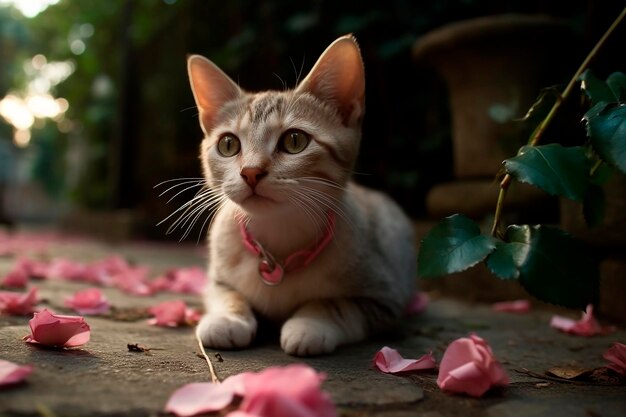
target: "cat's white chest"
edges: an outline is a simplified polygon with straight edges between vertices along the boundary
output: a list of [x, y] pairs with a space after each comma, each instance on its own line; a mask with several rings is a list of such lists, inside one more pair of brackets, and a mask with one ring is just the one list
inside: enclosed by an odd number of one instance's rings
[[273, 320], [286, 320], [300, 306], [306, 302], [315, 299], [320, 299], [337, 296], [341, 292], [341, 288], [337, 285], [337, 280], [333, 278], [332, 258], [329, 253], [324, 253], [317, 259], [305, 268], [295, 272], [285, 271], [281, 282], [275, 285], [268, 285], [264, 280], [259, 270], [261, 258], [241, 248], [241, 252], [234, 257], [240, 261], [236, 263], [230, 262], [225, 263], [216, 260], [211, 269], [220, 267], [228, 269], [227, 274], [223, 268], [220, 274], [222, 281], [235, 289], [245, 297], [255, 311]]

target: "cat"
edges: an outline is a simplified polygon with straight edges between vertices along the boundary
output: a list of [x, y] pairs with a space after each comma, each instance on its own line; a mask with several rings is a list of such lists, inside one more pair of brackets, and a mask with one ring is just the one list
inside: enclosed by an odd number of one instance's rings
[[399, 207], [383, 194], [355, 184], [351, 178], [360, 143], [365, 94], [364, 68], [359, 47], [352, 34], [337, 39], [325, 50], [307, 76], [293, 90], [252, 93], [244, 91], [210, 60], [198, 55], [188, 56], [188, 73], [204, 136], [200, 156], [207, 189], [204, 195], [206, 204], [219, 206], [208, 232], [208, 268], [209, 282], [204, 301], [206, 310], [196, 329], [197, 335], [205, 346], [217, 349], [235, 349], [250, 346], [257, 332], [257, 315], [281, 324], [280, 345], [288, 355], [304, 356], [330, 353], [339, 346], [360, 341], [392, 324], [401, 316], [414, 290], [416, 275], [415, 239], [412, 224]]

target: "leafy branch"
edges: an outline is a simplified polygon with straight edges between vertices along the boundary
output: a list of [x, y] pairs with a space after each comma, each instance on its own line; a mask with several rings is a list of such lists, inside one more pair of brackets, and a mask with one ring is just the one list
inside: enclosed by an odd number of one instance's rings
[[[626, 6], [589, 53], [573, 76], [561, 94], [560, 94], [549, 112], [532, 134], [527, 146], [536, 146], [549, 125], [564, 101], [568, 98], [583, 73], [604, 45], [610, 36], [623, 20], [626, 15]], [[508, 189], [512, 180], [512, 176], [507, 173], [502, 180], [500, 184], [500, 188], [495, 211], [493, 225], [491, 231], [492, 236], [496, 236], [498, 232], [501, 220], [504, 203]]]
[[[589, 225], [602, 222], [604, 195], [601, 186], [607, 178], [606, 172], [615, 169], [626, 174], [626, 75], [618, 72], [612, 74], [604, 81], [597, 78], [587, 69], [590, 63], [626, 15], [626, 7], [588, 55], [545, 117], [532, 134], [527, 145], [522, 147], [517, 155], [502, 162], [506, 173], [501, 182], [493, 225], [489, 235], [483, 235], [478, 225], [467, 217], [457, 214], [444, 219], [427, 234], [422, 243], [418, 261], [418, 273], [426, 278], [462, 271], [484, 261], [492, 273], [502, 279], [515, 279], [531, 294], [544, 301], [568, 307], [584, 309], [587, 304], [597, 302], [599, 290], [599, 274], [596, 262], [589, 255], [583, 244], [559, 229], [542, 225], [510, 225], [502, 232], [500, 223], [507, 190], [513, 180], [531, 184], [552, 195], [557, 195], [582, 203], [584, 216]], [[539, 141], [561, 105], [572, 93], [579, 82], [581, 90], [589, 99], [591, 107], [584, 116], [589, 142], [586, 146], [566, 147], [556, 144], [538, 146]], [[539, 105], [540, 99], [529, 111]]]

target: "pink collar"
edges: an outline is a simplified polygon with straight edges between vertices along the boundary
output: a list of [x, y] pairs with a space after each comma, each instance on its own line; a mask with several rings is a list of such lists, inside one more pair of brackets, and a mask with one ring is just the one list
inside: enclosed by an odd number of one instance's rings
[[331, 210], [327, 215], [327, 228], [323, 237], [311, 248], [298, 251], [288, 256], [284, 262], [279, 262], [267, 251], [263, 247], [251, 234], [244, 224], [240, 221], [240, 230], [244, 247], [251, 253], [259, 257], [259, 264], [258, 268], [261, 281], [268, 285], [273, 286], [281, 283], [285, 274], [297, 271], [303, 269], [316, 259], [323, 250], [332, 240], [334, 236], [335, 226], [335, 214]]

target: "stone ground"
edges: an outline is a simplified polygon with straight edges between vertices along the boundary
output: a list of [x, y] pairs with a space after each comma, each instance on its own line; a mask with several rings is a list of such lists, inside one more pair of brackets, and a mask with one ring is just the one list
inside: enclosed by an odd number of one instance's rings
[[[343, 417], [380, 416], [401, 417], [410, 416], [435, 417], [457, 416], [516, 417], [621, 417], [626, 416], [626, 387], [568, 383], [538, 379], [519, 372], [523, 368], [539, 373], [556, 366], [593, 368], [605, 364], [601, 354], [615, 341], [626, 342], [626, 332], [621, 330], [609, 336], [582, 338], [559, 333], [547, 326], [553, 311], [535, 308], [531, 314], [519, 315], [493, 312], [488, 305], [471, 304], [440, 297], [433, 301], [425, 313], [407, 320], [401, 327], [370, 341], [341, 348], [334, 355], [304, 359], [287, 356], [280, 350], [275, 335], [265, 337], [249, 349], [240, 351], [220, 351], [222, 361], [218, 361], [214, 351], [208, 350], [220, 379], [243, 371], [258, 370], [271, 366], [303, 362], [328, 375], [324, 387], [331, 394]], [[38, 348], [22, 342], [21, 338], [28, 333], [28, 318], [0, 317], [0, 358], [23, 364], [32, 363], [36, 369], [25, 384], [0, 391], [0, 416], [82, 417], [115, 416], [165, 416], [163, 408], [170, 394], [185, 383], [210, 380], [206, 362], [199, 355], [192, 328], [160, 328], [147, 325], [145, 319], [130, 322], [94, 317], [86, 318], [92, 329], [90, 342], [81, 348], [62, 351]], [[402, 376], [386, 375], [373, 368], [372, 357], [384, 344], [397, 349], [406, 357], [418, 357], [432, 349], [439, 360], [448, 342], [474, 331], [489, 342], [511, 378], [511, 384], [480, 399], [443, 393], [436, 387], [436, 372], [413, 373]], [[201, 250], [189, 246], [144, 244], [110, 245], [83, 242], [50, 249], [50, 256], [64, 255], [82, 261], [100, 259], [111, 253], [121, 254], [138, 263], [150, 265], [155, 273], [169, 267], [203, 265]], [[53, 281], [38, 283], [44, 304], [59, 312], [67, 311], [62, 306], [63, 297], [81, 288], [80, 284]], [[163, 294], [153, 297], [140, 297], [125, 295], [114, 289], [103, 289], [115, 307], [146, 307], [168, 298], [182, 298], [174, 294]], [[154, 349], [147, 353], [129, 352], [126, 345], [136, 343]], [[0, 258], [0, 275], [11, 267], [13, 258]], [[189, 304], [200, 307], [199, 297], [184, 296]], [[574, 318], [578, 312], [564, 312]]]

